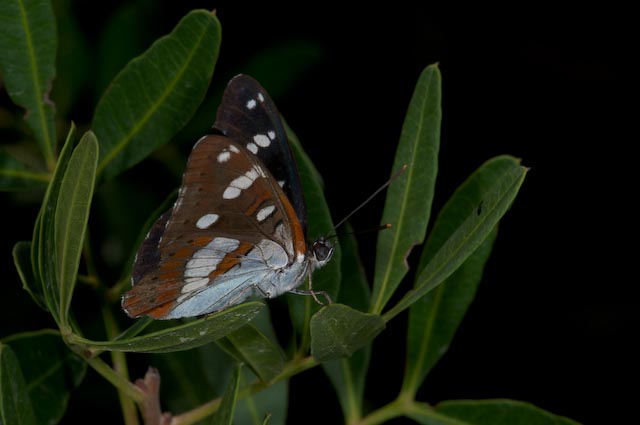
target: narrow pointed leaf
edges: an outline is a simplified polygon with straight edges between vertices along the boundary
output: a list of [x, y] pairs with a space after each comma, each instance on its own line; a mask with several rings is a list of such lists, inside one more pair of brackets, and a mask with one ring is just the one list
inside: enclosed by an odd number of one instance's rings
[[[452, 339], [470, 304], [473, 299], [496, 234], [495, 229], [473, 254], [441, 285], [417, 301], [410, 309], [407, 343], [407, 362], [402, 390], [411, 400], [431, 369], [447, 350]], [[477, 211], [482, 202], [483, 195], [490, 187], [496, 177], [518, 164], [515, 158], [507, 156], [499, 156], [488, 161], [480, 167], [458, 188], [439, 213], [425, 246], [418, 270], [422, 270], [455, 229], [459, 227], [469, 215]]]
[[255, 327], [251, 324], [248, 324], [231, 333], [218, 342], [224, 348], [238, 360], [245, 363], [263, 382], [269, 382], [279, 374], [283, 369], [285, 360], [284, 355], [281, 349]]
[[437, 66], [433, 65], [426, 68], [419, 78], [407, 112], [394, 162], [393, 169], [395, 173], [405, 165], [407, 169], [388, 189], [383, 216], [382, 223], [390, 223], [393, 227], [380, 233], [378, 237], [371, 312], [380, 314], [408, 270], [406, 259], [415, 245], [421, 244], [425, 236], [432, 202], [437, 171], [437, 159], [439, 148], [441, 113], [441, 77]]
[[42, 330], [13, 335], [3, 341], [9, 345], [19, 359], [35, 415], [39, 424], [59, 423], [64, 414], [72, 391], [82, 382], [86, 369], [86, 362], [68, 349], [57, 331], [51, 330]]
[[54, 231], [56, 251], [57, 280], [59, 284], [60, 314], [60, 321], [65, 327], [68, 323], [68, 312], [76, 282], [83, 242], [86, 230], [95, 182], [98, 153], [98, 143], [93, 133], [88, 132], [82, 138], [72, 155], [61, 183], [60, 192], [56, 207], [54, 226]]
[[0, 424], [25, 425], [34, 425], [37, 423], [29, 396], [24, 378], [17, 359], [10, 347], [0, 343]]
[[[324, 196], [322, 181], [317, 170], [302, 148], [297, 138], [285, 122], [284, 123], [298, 169], [304, 193], [308, 216], [308, 241], [313, 239], [330, 234], [334, 228], [327, 202]], [[337, 297], [340, 286], [340, 272], [341, 254], [339, 244], [335, 249], [331, 260], [322, 268], [313, 272], [313, 289], [326, 291], [333, 301]], [[304, 324], [309, 322], [311, 316], [321, 308], [310, 296], [289, 295], [289, 302], [293, 324], [297, 331], [303, 333]], [[306, 283], [302, 283], [299, 289], [306, 289]]]
[[248, 323], [259, 311], [265, 305], [260, 302], [248, 302], [230, 308], [190, 322], [166, 329], [135, 337], [110, 341], [91, 341], [72, 334], [68, 342], [82, 346], [86, 349], [127, 352], [162, 353], [185, 350], [204, 345], [228, 335]]
[[38, 285], [33, 274], [33, 271], [31, 263], [31, 242], [27, 241], [20, 241], [14, 246], [13, 253], [14, 263], [23, 285], [23, 287], [31, 296], [38, 306], [46, 311], [47, 309], [42, 290], [42, 286]]
[[154, 150], [168, 141], [186, 124], [204, 97], [211, 78], [218, 54], [220, 42], [220, 26], [216, 17], [210, 12], [201, 10], [191, 12], [181, 20], [171, 34], [159, 39], [143, 54], [130, 62], [116, 77], [102, 97], [96, 109], [92, 128], [100, 143], [101, 155], [97, 171], [107, 178], [112, 177], [142, 160]]
[[75, 146], [75, 126], [72, 125], [59, 157], [40, 209], [34, 228], [31, 257], [34, 277], [42, 287], [47, 308], [58, 323], [59, 320], [59, 296], [57, 276], [55, 237], [55, 215], [61, 184]]
[[[355, 352], [351, 357], [322, 362], [323, 368], [330, 380], [339, 399], [346, 423], [354, 423], [361, 418], [366, 374], [368, 370], [371, 351], [371, 344], [367, 344], [361, 349]], [[362, 311], [367, 311], [370, 294], [369, 286], [358, 256], [358, 251], [355, 238], [350, 234], [350, 227], [343, 229], [347, 235], [340, 238], [342, 250], [341, 273], [345, 284], [341, 285], [338, 301]]]
[[0, 191], [12, 191], [24, 189], [29, 189], [41, 187], [45, 187], [49, 179], [49, 175], [43, 172], [30, 170], [27, 166], [13, 157], [0, 148]]
[[526, 174], [526, 168], [514, 163], [510, 168], [500, 175], [495, 177], [494, 182], [482, 197], [482, 201], [478, 206], [462, 223], [450, 236], [420, 273], [416, 281], [414, 289], [410, 290], [393, 308], [383, 315], [386, 322], [411, 305], [449, 277], [480, 245], [489, 235], [509, 208], [518, 193]]
[[54, 107], [48, 96], [55, 73], [55, 61], [57, 46], [56, 24], [50, 0], [5, 0], [2, 4], [2, 13], [0, 13], [0, 74], [13, 102], [25, 109], [25, 120], [32, 131], [49, 168], [53, 168], [55, 161], [55, 145], [56, 141], [54, 121]]
[[210, 424], [215, 425], [232, 425], [233, 421], [236, 404], [237, 401], [241, 367], [240, 365], [235, 368], [227, 386], [227, 388], [223, 396], [218, 410], [213, 417]]
[[324, 307], [311, 318], [310, 328], [311, 336], [311, 354], [320, 362], [348, 357], [371, 342], [385, 327], [384, 322], [380, 316], [373, 314], [363, 313], [341, 304], [335, 303]]
[[578, 423], [568, 418], [552, 414], [529, 403], [504, 399], [494, 400], [467, 400], [445, 401], [435, 406], [435, 412], [448, 417], [457, 424], [491, 425], [577, 425]]

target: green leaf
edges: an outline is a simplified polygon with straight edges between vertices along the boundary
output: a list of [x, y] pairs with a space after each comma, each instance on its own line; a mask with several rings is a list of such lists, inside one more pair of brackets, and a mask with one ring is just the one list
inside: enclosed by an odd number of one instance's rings
[[574, 425], [579, 423], [565, 417], [555, 415], [528, 403], [503, 399], [495, 400], [475, 400], [447, 401], [440, 403], [434, 408], [433, 413], [447, 417], [448, 422], [428, 420], [431, 415], [408, 415], [413, 419], [422, 424], [450, 424], [499, 425]]
[[[339, 399], [345, 419], [345, 423], [355, 423], [361, 418], [366, 374], [368, 370], [371, 351], [371, 344], [367, 344], [365, 347], [355, 352], [351, 357], [322, 362], [323, 368], [330, 380]], [[343, 230], [347, 235], [339, 237], [342, 250], [341, 272], [344, 284], [341, 285], [338, 301], [362, 311], [367, 311], [370, 296], [370, 292], [366, 277], [358, 255], [358, 251], [355, 237], [351, 234], [351, 229], [349, 225]]]
[[227, 351], [240, 361], [246, 363], [256, 375], [264, 382], [269, 382], [281, 372], [284, 366], [285, 359], [282, 350], [252, 324], [248, 324], [231, 333], [218, 342]]
[[116, 77], [102, 97], [96, 109], [93, 124], [93, 129], [100, 143], [101, 153], [98, 170], [106, 179], [112, 177], [142, 160], [158, 147], [164, 144], [183, 127], [193, 114], [206, 93], [218, 54], [220, 42], [220, 27], [217, 18], [208, 11], [198, 10], [191, 12], [181, 20], [172, 33], [159, 39], [143, 54], [130, 62]]
[[23, 375], [16, 357], [10, 347], [0, 343], [0, 424], [25, 425], [37, 424]]
[[33, 133], [49, 168], [53, 169], [55, 162], [55, 149], [56, 139], [54, 121], [54, 107], [49, 98], [49, 93], [55, 74], [55, 61], [57, 42], [55, 19], [50, 0], [4, 0], [2, 6], [0, 16], [0, 73], [12, 101], [26, 109], [25, 119]]
[[[484, 265], [489, 256], [496, 233], [495, 230], [466, 261], [441, 285], [417, 301], [410, 309], [407, 345], [407, 363], [402, 392], [406, 394], [405, 399], [413, 399], [416, 392], [433, 366], [447, 350], [452, 339], [474, 296], [482, 275]], [[518, 163], [513, 157], [501, 156], [488, 161], [480, 167], [458, 188], [439, 213], [425, 246], [418, 270], [422, 270], [455, 229], [459, 227], [469, 215], [476, 213], [482, 201], [482, 196], [490, 187], [493, 181], [503, 173]]]
[[341, 304], [335, 303], [324, 307], [312, 317], [310, 326], [311, 336], [311, 354], [320, 362], [350, 356], [373, 340], [374, 337], [384, 329], [385, 324], [381, 317], [375, 314], [363, 313]]
[[524, 180], [526, 173], [526, 168], [521, 166], [516, 163], [512, 163], [509, 169], [504, 171], [501, 175], [495, 177], [494, 181], [484, 193], [478, 207], [464, 221], [449, 237], [417, 277], [415, 287], [406, 294], [393, 308], [382, 316], [386, 322], [411, 305], [446, 279], [474, 252], [493, 230], [499, 221], [509, 208], [516, 196]]
[[76, 281], [84, 237], [86, 230], [95, 182], [98, 153], [98, 143], [93, 133], [87, 131], [74, 150], [61, 183], [55, 214], [54, 231], [56, 251], [57, 279], [59, 286], [60, 312], [60, 321], [63, 326], [68, 326], [68, 313]]
[[441, 75], [436, 65], [430, 65], [423, 71], [418, 81], [407, 112], [393, 166], [394, 174], [406, 164], [407, 170], [395, 181], [389, 187], [382, 219], [382, 223], [390, 223], [392, 227], [380, 233], [378, 237], [371, 311], [379, 315], [409, 269], [406, 260], [414, 246], [423, 242], [428, 224], [437, 171], [437, 159], [439, 147], [441, 114]]
[[12, 191], [24, 189], [28, 189], [41, 187], [45, 187], [49, 179], [49, 175], [45, 173], [28, 169], [28, 167], [0, 148], [0, 191]]
[[495, 230], [466, 261], [442, 284], [417, 301], [412, 305], [410, 310], [407, 343], [407, 361], [402, 390], [408, 399], [413, 399], [418, 389], [431, 369], [447, 351], [458, 327], [475, 295], [477, 287], [481, 279], [484, 266], [489, 257], [496, 234]]
[[344, 284], [340, 286], [340, 290], [337, 301], [350, 306], [361, 311], [367, 311], [369, 307], [370, 295], [370, 286], [367, 280], [364, 268], [361, 262], [358, 249], [357, 241], [353, 234], [353, 230], [349, 223], [345, 223], [344, 227], [341, 231], [342, 235], [339, 236], [339, 242], [341, 249], [341, 261], [340, 263], [341, 277]]
[[20, 241], [15, 244], [13, 250], [13, 255], [14, 263], [23, 285], [23, 287], [31, 296], [38, 306], [47, 311], [46, 303], [44, 297], [41, 286], [37, 283], [33, 274], [33, 269], [31, 263], [31, 241]]
[[42, 286], [45, 302], [54, 319], [59, 323], [59, 298], [57, 275], [55, 237], [55, 215], [61, 184], [75, 146], [75, 127], [73, 123], [62, 149], [41, 206], [34, 228], [31, 256], [34, 278]]
[[241, 365], [238, 365], [231, 376], [226, 390], [222, 398], [220, 406], [218, 410], [213, 417], [210, 423], [213, 425], [232, 425], [237, 400], [240, 377], [240, 373]]
[[69, 342], [80, 345], [87, 349], [98, 350], [130, 352], [163, 353], [186, 350], [206, 344], [228, 335], [249, 322], [259, 311], [265, 305], [260, 302], [247, 302], [187, 323], [136, 337], [119, 339], [112, 341], [91, 341], [75, 335], [69, 336]]
[[13, 335], [3, 341], [11, 347], [19, 359], [34, 412], [39, 424], [52, 423], [58, 423], [65, 414], [71, 391], [79, 385], [83, 379], [86, 369], [86, 363], [79, 357], [69, 350], [61, 338], [59, 332], [52, 330], [43, 330]]
[[[301, 144], [293, 132], [283, 120], [296, 162], [304, 193], [308, 216], [308, 232], [307, 239], [311, 241], [318, 237], [328, 235], [333, 232], [334, 227], [324, 194], [321, 178], [317, 170], [302, 148]], [[322, 268], [313, 272], [313, 289], [326, 291], [333, 301], [337, 298], [340, 286], [340, 274], [341, 252], [338, 244], [335, 249], [331, 260]], [[308, 324], [311, 316], [321, 308], [310, 296], [303, 296], [291, 294], [288, 299], [294, 328], [304, 335], [304, 329]], [[307, 289], [303, 283], [299, 289]]]

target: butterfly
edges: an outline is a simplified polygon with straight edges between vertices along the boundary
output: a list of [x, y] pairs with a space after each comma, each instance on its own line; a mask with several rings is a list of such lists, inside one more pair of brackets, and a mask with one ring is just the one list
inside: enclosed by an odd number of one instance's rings
[[241, 303], [250, 298], [273, 298], [287, 292], [310, 295], [318, 302], [317, 294], [327, 294], [312, 289], [309, 280], [309, 290], [296, 289], [304, 279], [331, 259], [335, 247], [323, 237], [307, 245], [306, 239], [307, 217], [303, 193], [296, 166], [279, 113], [264, 88], [254, 78], [239, 74], [227, 84], [213, 127], [222, 134], [204, 136], [195, 144], [189, 157], [175, 205], [155, 222], [138, 250], [132, 271], [132, 288], [122, 296], [122, 308], [131, 317], [149, 316], [155, 319], [172, 319], [204, 315]]

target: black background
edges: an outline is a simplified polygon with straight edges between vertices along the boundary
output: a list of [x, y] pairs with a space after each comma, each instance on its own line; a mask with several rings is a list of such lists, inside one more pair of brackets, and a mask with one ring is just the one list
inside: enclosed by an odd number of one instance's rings
[[[327, 196], [335, 218], [341, 217], [387, 179], [406, 108], [417, 78], [425, 66], [438, 61], [443, 77], [443, 123], [435, 210], [472, 171], [490, 157], [505, 153], [519, 157], [531, 170], [514, 205], [501, 223], [499, 236], [476, 297], [450, 349], [427, 380], [420, 396], [431, 403], [449, 399], [507, 398], [523, 400], [587, 424], [628, 422], [631, 417], [638, 351], [632, 342], [638, 337], [637, 278], [631, 271], [631, 251], [636, 253], [634, 201], [638, 191], [630, 189], [636, 161], [631, 150], [638, 140], [636, 131], [630, 132], [632, 85], [637, 69], [628, 58], [636, 56], [629, 11], [575, 8], [563, 10], [538, 3], [516, 7], [480, 7], [446, 10], [430, 3], [406, 5], [399, 3], [361, 6], [299, 3], [294, 6], [184, 1], [158, 5], [150, 16], [151, 40], [169, 31], [191, 7], [216, 8], [223, 30], [223, 42], [213, 84], [226, 84], [216, 76], [238, 74], [252, 55], [272, 45], [300, 40], [320, 46], [321, 58], [296, 81], [293, 89], [275, 100], [325, 179]], [[381, 406], [396, 395], [402, 368], [404, 327], [401, 319], [387, 330], [374, 347], [371, 379], [368, 385], [372, 405]], [[307, 423], [309, 416], [339, 419], [338, 406], [320, 372], [308, 375], [317, 381], [317, 391], [300, 393], [295, 379], [292, 384], [290, 423]], [[119, 4], [110, 4], [101, 10], [79, 3], [76, 11], [90, 43]], [[374, 227], [380, 219], [382, 200], [376, 200], [350, 221], [358, 228]], [[375, 235], [359, 237], [364, 264], [372, 266], [375, 256]], [[2, 244], [3, 251], [16, 240], [30, 238], [29, 228]], [[286, 63], [273, 63], [274, 69], [286, 67]], [[11, 286], [17, 284], [10, 268]]]

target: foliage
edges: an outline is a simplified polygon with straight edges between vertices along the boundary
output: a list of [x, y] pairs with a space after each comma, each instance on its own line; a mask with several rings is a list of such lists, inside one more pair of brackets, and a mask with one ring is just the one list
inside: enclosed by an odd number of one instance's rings
[[[25, 109], [25, 124], [41, 154], [39, 165], [28, 164], [7, 151], [0, 149], [0, 189], [13, 192], [46, 188], [30, 241], [16, 241], [12, 257], [24, 288], [57, 328], [4, 336], [0, 345], [0, 424], [60, 423], [88, 367], [117, 389], [125, 424], [139, 423], [135, 402], [147, 418], [154, 401], [148, 380], [133, 383], [128, 371], [134, 353], [150, 353], [141, 359], [157, 363], [166, 386], [162, 396], [163, 407], [172, 411], [174, 423], [192, 424], [211, 416], [212, 423], [285, 423], [290, 378], [320, 365], [335, 388], [347, 424], [376, 424], [401, 415], [424, 424], [545, 423], [573, 423], [525, 403], [506, 400], [450, 401], [432, 407], [415, 398], [428, 373], [446, 351], [476, 291], [502, 216], [507, 212], [525, 178], [526, 170], [513, 156], [499, 156], [484, 163], [454, 192], [427, 233], [437, 173], [441, 114], [441, 77], [437, 65], [428, 66], [419, 77], [404, 123], [392, 172], [407, 168], [388, 189], [382, 222], [394, 225], [379, 235], [372, 291], [361, 268], [354, 238], [344, 235], [331, 263], [314, 275], [314, 287], [327, 291], [338, 302], [320, 308], [310, 297], [287, 296], [268, 304], [274, 313], [286, 303], [290, 316], [289, 335], [274, 332], [271, 316], [262, 302], [250, 302], [195, 320], [156, 322], [141, 318], [133, 324], [121, 314], [119, 299], [128, 285], [132, 255], [100, 256], [89, 230], [112, 219], [97, 207], [108, 201], [113, 215], [128, 202], [122, 191], [140, 162], [151, 156], [171, 156], [169, 143], [195, 115], [202, 101], [206, 108], [215, 96], [207, 95], [220, 47], [220, 24], [213, 13], [199, 9], [184, 16], [171, 33], [161, 38], [129, 63], [115, 76], [98, 101], [90, 128], [79, 138], [73, 123], [63, 143], [58, 144], [56, 116], [49, 94], [56, 71], [54, 64], [58, 44], [54, 11], [47, 0], [3, 0], [0, 21], [0, 70], [6, 91], [15, 104]], [[371, 356], [376, 356], [371, 343], [389, 322], [408, 309], [405, 374], [396, 399], [385, 406], [374, 406], [365, 412], [364, 388]], [[292, 131], [288, 129], [308, 203], [311, 236], [330, 233], [333, 227], [319, 176]], [[138, 228], [140, 234], [123, 242], [132, 253], [152, 222], [172, 197], [147, 220], [128, 208], [128, 230]], [[425, 245], [410, 291], [400, 289], [408, 270], [406, 259], [415, 245]], [[99, 307], [90, 313], [73, 301], [79, 291], [90, 291]], [[120, 278], [104, 270], [110, 261], [121, 268]], [[264, 57], [254, 61], [257, 74], [267, 65]], [[289, 75], [268, 84], [281, 88]], [[219, 91], [226, 81], [216, 78], [212, 84]], [[60, 83], [65, 88], [66, 75], [59, 75]]]

